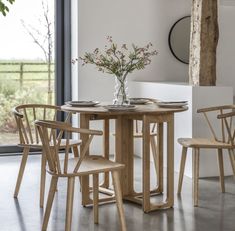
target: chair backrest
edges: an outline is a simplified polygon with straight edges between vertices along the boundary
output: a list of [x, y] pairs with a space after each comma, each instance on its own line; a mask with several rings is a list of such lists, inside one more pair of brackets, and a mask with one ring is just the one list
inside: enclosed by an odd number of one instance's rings
[[[37, 104], [26, 104], [24, 105], [20, 105], [14, 108], [13, 109], [13, 113], [16, 120], [17, 125], [19, 133], [20, 144], [23, 145], [32, 145], [39, 144], [40, 141], [38, 133], [35, 127], [34, 121], [37, 120], [51, 120], [56, 121], [58, 117], [62, 112], [62, 111], [60, 106], [51, 105]], [[71, 117], [71, 113], [67, 113], [66, 120], [68, 123]]]
[[235, 143], [235, 119], [234, 121], [235, 115], [235, 111], [233, 111], [233, 112], [221, 114], [216, 117], [219, 119], [221, 119], [224, 123], [227, 131], [228, 137], [228, 141], [233, 147]]
[[[206, 108], [198, 109], [197, 112], [203, 114], [211, 133], [214, 140], [219, 141], [225, 143], [232, 144], [231, 142], [231, 138], [229, 134], [230, 133], [232, 128], [233, 128], [233, 118], [232, 116], [226, 119], [224, 118], [220, 120], [217, 118], [219, 118], [220, 115], [223, 114], [233, 113], [235, 110], [235, 105], [224, 105], [222, 106], [218, 106]], [[212, 123], [212, 119], [218, 119], [219, 129], [215, 127]]]
[[[44, 152], [46, 156], [48, 162], [49, 170], [54, 174], [62, 174], [64, 175], [69, 174], [73, 174], [77, 173], [82, 161], [87, 153], [89, 147], [94, 135], [103, 135], [103, 131], [84, 129], [72, 127], [69, 123], [54, 121], [40, 120], [35, 122], [35, 124], [40, 136], [42, 143]], [[73, 169], [68, 170], [68, 163], [70, 151], [69, 140], [72, 134], [73, 133], [77, 133], [84, 134], [88, 135], [88, 139], [84, 145], [83, 143], [83, 150], [80, 150], [80, 155]], [[64, 136], [66, 140], [64, 157], [62, 162], [60, 161], [59, 154], [59, 148], [61, 144], [62, 136]], [[58, 137], [57, 134], [61, 134]], [[63, 163], [63, 166], [60, 164]]]

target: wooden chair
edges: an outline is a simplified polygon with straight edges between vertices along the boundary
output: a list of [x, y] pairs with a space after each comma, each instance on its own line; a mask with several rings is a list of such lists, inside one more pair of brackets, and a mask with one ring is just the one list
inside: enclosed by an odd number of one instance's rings
[[[216, 118], [219, 117], [220, 119], [220, 114], [228, 113], [235, 110], [235, 105], [223, 105], [225, 106], [212, 107], [200, 109], [196, 112], [203, 114], [205, 118], [210, 130], [212, 135], [212, 139], [206, 138], [179, 138], [178, 141], [182, 146], [182, 154], [180, 168], [178, 186], [178, 194], [182, 193], [181, 192], [184, 173], [185, 164], [187, 153], [188, 148], [193, 148], [193, 196], [194, 206], [198, 206], [198, 189], [199, 167], [199, 161], [200, 149], [217, 149], [218, 153], [218, 164], [220, 176], [220, 181], [221, 191], [225, 192], [224, 178], [223, 155], [222, 149], [227, 149], [229, 154], [231, 164], [233, 171], [234, 176], [235, 174], [235, 164], [234, 147], [235, 147], [233, 142], [234, 138], [234, 134], [231, 139], [232, 120], [231, 116], [229, 123], [224, 117], [220, 120]], [[216, 128], [211, 122], [211, 118], [213, 118], [217, 121], [220, 128], [217, 128], [220, 132], [216, 132]]]
[[[47, 119], [56, 120], [58, 115], [62, 112], [60, 106], [37, 104], [28, 104], [24, 105], [20, 105], [14, 108], [13, 109], [13, 113], [15, 117], [19, 133], [19, 142], [18, 146], [23, 147], [23, 153], [19, 171], [17, 179], [15, 188], [14, 197], [17, 198], [20, 188], [28, 156], [30, 149], [37, 149], [42, 150], [42, 145], [38, 133], [35, 129], [34, 121], [38, 119]], [[41, 168], [40, 191], [40, 207], [43, 207], [44, 201], [45, 184], [46, 172], [45, 168], [46, 164], [46, 160], [45, 155], [42, 154], [41, 163]], [[79, 140], [74, 140], [70, 139], [69, 142], [69, 147], [72, 148], [75, 156], [78, 156], [78, 146], [82, 142]], [[63, 139], [60, 146], [61, 150], [65, 148], [65, 142]], [[71, 114], [68, 114], [66, 120], [68, 123], [71, 117]]]
[[[124, 167], [124, 165], [110, 161], [101, 156], [87, 155], [90, 144], [94, 136], [99, 136], [104, 133], [101, 131], [75, 128], [68, 124], [63, 122], [47, 121], [36, 121], [35, 123], [40, 135], [45, 153], [48, 163], [48, 172], [52, 177], [50, 186], [50, 190], [48, 195], [47, 204], [43, 220], [42, 230], [46, 231], [56, 188], [58, 178], [62, 177], [66, 177], [68, 181], [67, 188], [67, 198], [66, 213], [65, 230], [67, 231], [71, 230], [72, 212], [73, 208], [74, 186], [75, 178], [83, 176], [92, 175], [93, 177], [93, 201], [94, 223], [98, 223], [98, 201], [99, 173], [111, 172], [112, 176], [116, 200], [118, 210], [121, 223], [121, 230], [126, 230], [126, 226], [125, 221], [122, 200], [122, 195], [121, 191], [118, 171]], [[72, 133], [78, 133], [87, 135], [89, 137], [86, 143], [82, 145], [83, 149], [80, 153], [80, 157], [69, 158], [69, 138]], [[56, 134], [58, 131], [63, 133], [67, 138], [65, 152], [63, 160], [60, 159], [58, 154], [61, 139], [56, 139]], [[50, 141], [50, 137], [52, 137], [52, 141]]]

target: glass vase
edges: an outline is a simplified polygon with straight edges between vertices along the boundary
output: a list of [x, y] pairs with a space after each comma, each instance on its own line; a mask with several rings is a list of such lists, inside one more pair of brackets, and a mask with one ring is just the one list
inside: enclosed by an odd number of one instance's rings
[[116, 77], [115, 78], [115, 90], [113, 102], [113, 105], [128, 105], [130, 104], [128, 92], [127, 79], [124, 80], [120, 78]]

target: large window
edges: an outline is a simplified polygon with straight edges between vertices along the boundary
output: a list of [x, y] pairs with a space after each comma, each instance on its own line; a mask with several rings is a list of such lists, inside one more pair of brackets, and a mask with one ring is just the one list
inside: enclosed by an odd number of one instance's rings
[[70, 1], [64, 0], [56, 0], [54, 6], [54, 1], [50, 0], [23, 0], [17, 1], [9, 7], [10, 11], [5, 17], [0, 15], [1, 40], [0, 45], [0, 153], [13, 152], [17, 152], [16, 144], [18, 143], [18, 137], [17, 128], [14, 118], [11, 113], [11, 109], [15, 106], [20, 104], [35, 103], [55, 104], [62, 105], [65, 100], [69, 100], [71, 96], [70, 91], [71, 86], [70, 79], [70, 21]]

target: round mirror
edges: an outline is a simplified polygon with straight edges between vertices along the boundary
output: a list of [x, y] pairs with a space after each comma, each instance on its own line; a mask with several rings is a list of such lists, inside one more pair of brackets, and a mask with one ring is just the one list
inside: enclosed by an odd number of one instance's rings
[[190, 34], [190, 28], [191, 16], [186, 16], [182, 18], [181, 18], [175, 22], [170, 31], [168, 40], [170, 49], [175, 58], [184, 63], [187, 64], [189, 63], [189, 54]]

